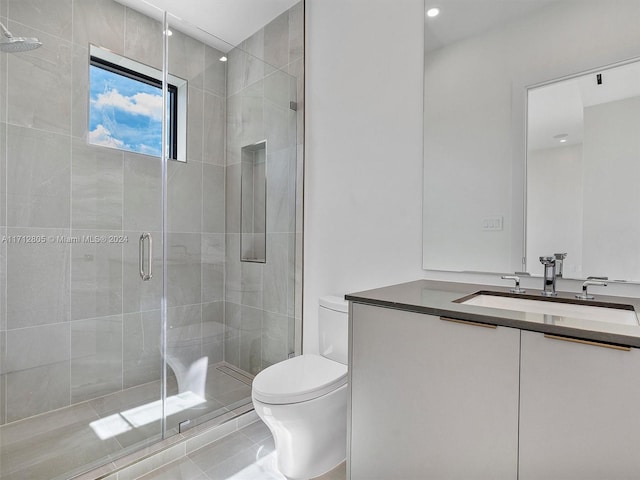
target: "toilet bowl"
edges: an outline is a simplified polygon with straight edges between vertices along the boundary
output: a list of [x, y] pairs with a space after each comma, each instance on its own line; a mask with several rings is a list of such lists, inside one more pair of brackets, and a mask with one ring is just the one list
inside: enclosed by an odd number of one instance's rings
[[341, 297], [324, 297], [320, 299], [319, 320], [319, 337], [320, 355], [304, 354], [270, 366], [255, 377], [252, 387], [252, 398], [255, 410], [272, 432], [276, 448], [278, 470], [290, 480], [307, 480], [324, 474], [344, 461], [346, 457], [347, 397], [347, 343], [348, 311], [347, 304]]

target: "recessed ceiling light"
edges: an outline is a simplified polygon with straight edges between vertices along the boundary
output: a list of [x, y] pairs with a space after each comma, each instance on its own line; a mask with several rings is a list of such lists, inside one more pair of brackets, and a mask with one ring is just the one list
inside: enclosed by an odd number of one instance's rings
[[560, 143], [566, 143], [567, 141], [567, 139], [565, 138], [561, 139], [560, 138]]
[[431, 18], [435, 17], [440, 14], [440, 9], [435, 7], [433, 8], [431, 8], [426, 12], [427, 16]]
[[226, 62], [228, 60], [226, 56], [223, 56], [219, 58], [219, 61], [224, 62]]

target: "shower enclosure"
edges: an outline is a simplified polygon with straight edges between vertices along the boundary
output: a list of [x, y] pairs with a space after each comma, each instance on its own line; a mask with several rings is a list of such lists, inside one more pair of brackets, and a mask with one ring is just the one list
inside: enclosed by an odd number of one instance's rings
[[303, 3], [291, 2], [235, 47], [167, 12], [146, 7], [136, 11], [134, 0], [0, 0], [1, 31], [41, 44], [32, 49], [0, 46], [0, 479], [68, 479], [99, 467], [108, 472], [120, 466], [125, 456], [204, 423], [229, 420], [251, 408], [251, 380], [261, 369], [300, 352], [302, 227]]

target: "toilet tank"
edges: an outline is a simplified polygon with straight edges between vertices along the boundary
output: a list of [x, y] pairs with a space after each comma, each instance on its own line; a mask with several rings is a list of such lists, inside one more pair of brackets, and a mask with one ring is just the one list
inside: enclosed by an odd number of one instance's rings
[[319, 315], [318, 319], [319, 337], [319, 347], [320, 355], [345, 365], [348, 363], [348, 302], [343, 297], [335, 296], [326, 296], [319, 299]]

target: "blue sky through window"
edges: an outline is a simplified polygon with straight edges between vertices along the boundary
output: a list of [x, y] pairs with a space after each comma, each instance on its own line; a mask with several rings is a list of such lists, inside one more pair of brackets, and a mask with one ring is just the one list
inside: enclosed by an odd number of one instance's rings
[[126, 150], [149, 155], [160, 156], [162, 141], [162, 91], [158, 87], [91, 65], [90, 74], [89, 143]]

